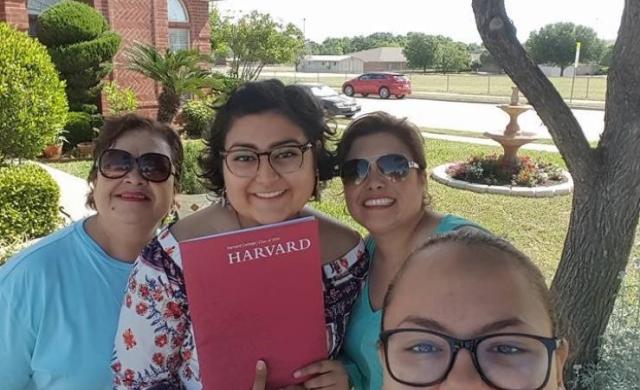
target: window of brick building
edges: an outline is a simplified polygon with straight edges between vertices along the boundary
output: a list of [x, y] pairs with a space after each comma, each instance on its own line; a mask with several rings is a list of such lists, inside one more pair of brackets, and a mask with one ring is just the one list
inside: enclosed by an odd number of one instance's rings
[[167, 0], [169, 29], [169, 49], [173, 51], [189, 49], [190, 47], [190, 39], [189, 18], [185, 5], [179, 0]]
[[52, 6], [61, 1], [62, 0], [27, 0], [27, 9], [29, 25], [29, 36], [36, 36], [36, 32], [38, 16], [47, 9]]

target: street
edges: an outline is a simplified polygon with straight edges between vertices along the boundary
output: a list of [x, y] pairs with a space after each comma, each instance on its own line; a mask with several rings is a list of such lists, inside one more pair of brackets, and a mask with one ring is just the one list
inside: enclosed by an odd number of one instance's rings
[[[381, 110], [400, 117], [406, 117], [419, 126], [444, 129], [474, 131], [481, 134], [486, 131], [495, 132], [502, 132], [509, 121], [507, 114], [493, 104], [452, 102], [417, 99], [408, 99], [398, 100], [393, 98], [386, 100], [375, 97], [363, 98], [355, 98], [362, 107], [360, 115], [374, 111]], [[596, 110], [572, 110], [589, 141], [597, 141], [604, 128], [604, 111]], [[537, 133], [540, 138], [550, 138], [548, 131], [535, 111], [531, 110], [520, 115], [518, 122], [522, 131]]]

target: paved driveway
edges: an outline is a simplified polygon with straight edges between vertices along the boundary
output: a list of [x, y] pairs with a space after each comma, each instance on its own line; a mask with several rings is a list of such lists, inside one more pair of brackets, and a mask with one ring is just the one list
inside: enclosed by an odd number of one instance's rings
[[[481, 133], [488, 131], [494, 132], [503, 131], [508, 121], [508, 115], [493, 104], [452, 102], [417, 99], [405, 99], [401, 100], [391, 99], [385, 100], [374, 97], [356, 99], [363, 109], [359, 115], [378, 110], [386, 111], [394, 115], [408, 118], [419, 126], [457, 130], [475, 131]], [[604, 128], [604, 111], [588, 110], [572, 110], [586, 135], [588, 140], [598, 140]], [[532, 110], [520, 115], [519, 120], [521, 130], [536, 133], [542, 138], [550, 138], [548, 131], [536, 113]]]

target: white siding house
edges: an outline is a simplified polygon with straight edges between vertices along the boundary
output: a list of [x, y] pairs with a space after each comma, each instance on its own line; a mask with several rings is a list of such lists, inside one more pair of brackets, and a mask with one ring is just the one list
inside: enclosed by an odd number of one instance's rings
[[297, 71], [302, 72], [331, 73], [362, 73], [364, 68], [364, 64], [362, 60], [353, 57], [349, 55], [308, 55], [301, 61], [297, 68]]

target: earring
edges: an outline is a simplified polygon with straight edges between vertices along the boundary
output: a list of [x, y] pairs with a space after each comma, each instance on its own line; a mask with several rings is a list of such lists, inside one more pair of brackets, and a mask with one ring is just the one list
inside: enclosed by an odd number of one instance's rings
[[222, 189], [222, 193], [219, 200], [221, 204], [221, 205], [224, 209], [228, 204], [227, 194], [226, 191], [226, 187], [223, 187]]
[[321, 198], [320, 194], [321, 192], [321, 185], [319, 177], [319, 169], [316, 169], [314, 190], [312, 199], [315, 201], [319, 202]]

